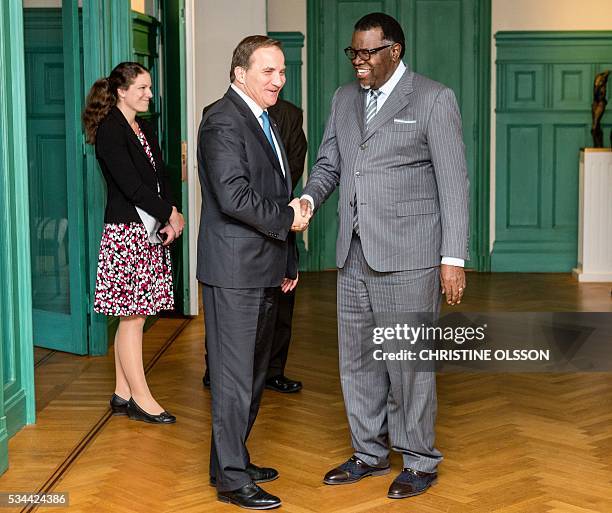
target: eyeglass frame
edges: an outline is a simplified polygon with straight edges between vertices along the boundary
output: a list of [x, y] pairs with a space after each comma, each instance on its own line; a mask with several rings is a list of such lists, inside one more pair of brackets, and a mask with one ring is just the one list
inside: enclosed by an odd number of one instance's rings
[[[393, 46], [399, 43], [393, 42], [394, 43], [387, 44], [380, 47], [375, 48], [371, 49], [355, 49], [350, 46], [346, 47], [344, 50], [345, 55], [352, 61], [358, 56], [364, 61], [370, 60], [371, 56], [377, 53], [382, 50]], [[360, 56], [360, 52], [366, 52], [367, 58], [364, 57], [362, 53]], [[353, 57], [349, 56], [349, 52], [353, 52]]]

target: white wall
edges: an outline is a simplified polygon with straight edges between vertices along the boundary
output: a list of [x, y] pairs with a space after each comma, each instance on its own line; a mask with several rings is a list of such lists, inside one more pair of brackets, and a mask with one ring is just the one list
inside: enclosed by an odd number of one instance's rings
[[217, 0], [195, 0], [195, 38], [193, 50], [195, 58], [196, 107], [200, 113], [203, 107], [221, 97], [229, 87], [229, 71], [232, 53], [239, 41], [248, 35], [259, 34], [265, 34], [267, 30], [266, 15], [266, 0], [234, 0], [230, 2]]
[[[612, 5], [609, 0], [583, 0], [579, 2], [575, 0], [492, 0], [492, 35], [500, 31], [547, 31], [612, 30]], [[492, 249], [495, 238], [495, 116], [496, 94], [496, 50], [494, 38], [492, 41], [492, 59], [491, 104], [492, 108], [491, 117], [491, 166], [490, 241]]]

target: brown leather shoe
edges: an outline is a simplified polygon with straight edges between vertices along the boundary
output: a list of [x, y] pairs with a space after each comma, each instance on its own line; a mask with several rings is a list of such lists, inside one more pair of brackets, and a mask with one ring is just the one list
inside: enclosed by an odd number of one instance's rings
[[390, 466], [382, 467], [375, 467], [367, 464], [355, 456], [353, 456], [341, 465], [333, 469], [326, 474], [323, 480], [324, 483], [330, 485], [350, 484], [356, 482], [367, 476], [379, 476], [388, 474], [390, 471]]
[[388, 497], [394, 499], [406, 498], [424, 493], [427, 489], [435, 483], [437, 479], [437, 473], [427, 473], [408, 468], [404, 468], [400, 474], [396, 478], [391, 485], [388, 492]]

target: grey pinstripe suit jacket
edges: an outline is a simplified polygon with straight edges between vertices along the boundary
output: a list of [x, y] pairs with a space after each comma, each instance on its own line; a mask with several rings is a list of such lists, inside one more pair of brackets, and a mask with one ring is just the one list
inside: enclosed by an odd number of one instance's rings
[[354, 211], [353, 200], [357, 200], [360, 238], [366, 260], [372, 269], [382, 272], [409, 270], [438, 266], [442, 256], [468, 259], [469, 183], [466, 166], [460, 114], [454, 93], [448, 88], [408, 69], [365, 131], [365, 91], [357, 81], [340, 87], [334, 95], [330, 114], [315, 164], [303, 193], [311, 195], [317, 208], [340, 184], [339, 225], [335, 262], [340, 269], [344, 266], [352, 236]]

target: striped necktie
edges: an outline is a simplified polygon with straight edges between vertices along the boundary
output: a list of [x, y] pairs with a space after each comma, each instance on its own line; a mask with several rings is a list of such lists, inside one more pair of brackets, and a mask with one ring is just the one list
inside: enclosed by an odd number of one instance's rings
[[380, 90], [376, 90], [370, 89], [368, 95], [368, 99], [366, 109], [366, 130], [370, 123], [376, 114], [377, 112], [377, 97], [381, 94]]

